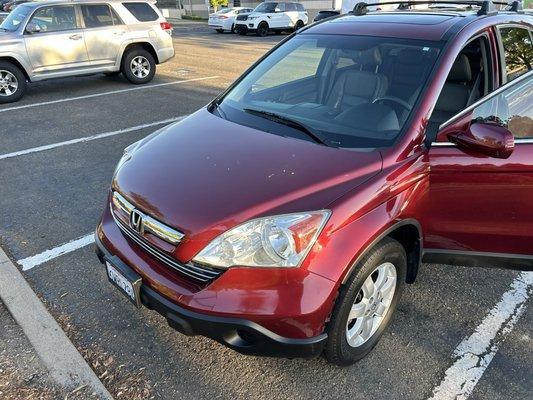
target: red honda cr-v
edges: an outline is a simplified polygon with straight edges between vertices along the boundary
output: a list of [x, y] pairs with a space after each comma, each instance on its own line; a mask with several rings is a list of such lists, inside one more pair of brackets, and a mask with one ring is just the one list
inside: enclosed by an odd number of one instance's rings
[[110, 278], [134, 303], [160, 312], [179, 332], [208, 336], [244, 354], [296, 357], [324, 354], [331, 362], [348, 365], [370, 352], [389, 323], [405, 284], [414, 282], [421, 260], [451, 264], [531, 269], [533, 262], [533, 77], [532, 17], [520, 11], [519, 2], [498, 13], [490, 1], [463, 8], [416, 10], [367, 13], [364, 5], [358, 5], [354, 13], [317, 23], [294, 34], [274, 48], [209, 105], [179, 123], [167, 127], [128, 147], [116, 170], [104, 215], [96, 231], [97, 252]]

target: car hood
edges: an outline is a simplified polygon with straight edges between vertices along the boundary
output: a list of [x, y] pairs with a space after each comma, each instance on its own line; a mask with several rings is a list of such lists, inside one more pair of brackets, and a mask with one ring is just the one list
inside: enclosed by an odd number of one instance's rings
[[221, 233], [249, 219], [260, 216], [322, 209], [349, 190], [359, 185], [380, 171], [382, 167], [382, 160], [379, 151], [352, 151], [327, 147], [308, 141], [284, 137], [236, 124], [216, 116], [203, 109], [178, 123], [168, 126], [138, 147], [129, 161], [125, 162], [114, 177], [113, 187], [143, 211], [186, 234], [186, 252], [177, 257], [185, 261]]

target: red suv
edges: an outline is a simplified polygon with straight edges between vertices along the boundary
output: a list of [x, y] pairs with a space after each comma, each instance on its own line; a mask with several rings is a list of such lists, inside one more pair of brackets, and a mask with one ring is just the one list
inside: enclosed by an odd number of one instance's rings
[[162, 314], [171, 326], [188, 335], [202, 334], [244, 354], [309, 358], [324, 353], [329, 361], [345, 366], [365, 356], [377, 342], [390, 321], [405, 284], [414, 282], [422, 260], [448, 264], [528, 269], [533, 267], [533, 76], [532, 17], [521, 11], [518, 1], [497, 12], [490, 1], [468, 1], [464, 7], [409, 9], [411, 2], [392, 12], [367, 12], [365, 3], [357, 5], [353, 13], [317, 23], [288, 37], [256, 63], [224, 93], [185, 120], [165, 128], [128, 147], [115, 172], [107, 206], [96, 232], [97, 252], [110, 278], [137, 306], [141, 304]]

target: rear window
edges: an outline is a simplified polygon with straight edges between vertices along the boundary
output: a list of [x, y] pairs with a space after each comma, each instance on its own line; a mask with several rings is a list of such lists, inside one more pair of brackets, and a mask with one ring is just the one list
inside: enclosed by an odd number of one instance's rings
[[149, 4], [141, 2], [130, 2], [126, 3], [122, 3], [125, 8], [139, 21], [143, 22], [156, 21], [159, 17], [158, 15]]

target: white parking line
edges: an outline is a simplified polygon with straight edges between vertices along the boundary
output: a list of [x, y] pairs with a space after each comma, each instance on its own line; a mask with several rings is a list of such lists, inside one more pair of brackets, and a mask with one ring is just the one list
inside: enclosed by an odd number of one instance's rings
[[17, 261], [17, 263], [21, 266], [23, 271], [26, 271], [62, 255], [67, 254], [90, 244], [94, 243], [94, 233], [92, 233], [79, 238], [59, 246], [45, 251], [33, 256]]
[[136, 86], [125, 89], [122, 89], [86, 95], [73, 97], [55, 100], [24, 105], [16, 106], [0, 109], [0, 113], [10, 111], [23, 109], [30, 108], [47, 105], [67, 102], [80, 100], [97, 97], [110, 95], [128, 92], [133, 91], [142, 90], [166, 86], [175, 85], [191, 82], [213, 79], [219, 78], [219, 76], [207, 76], [209, 77], [195, 78], [184, 80], [168, 82], [164, 83], [140, 86]]
[[93, 394], [91, 398], [105, 399], [113, 400], [111, 395], [51, 315], [19, 271], [0, 247], [0, 298], [5, 305], [32, 345], [40, 359], [50, 372], [52, 378], [60, 385], [71, 391], [77, 388], [88, 386]]
[[6, 159], [28, 154], [39, 152], [73, 144], [86, 142], [132, 132], [155, 126], [166, 124], [179, 121], [187, 117], [187, 115], [177, 117], [145, 124], [119, 130], [107, 132], [90, 136], [70, 140], [37, 147], [0, 155], [0, 160]]
[[443, 381], [434, 389], [431, 399], [436, 400], [461, 399], [467, 399], [470, 395], [495, 355], [500, 345], [511, 331], [525, 310], [527, 300], [533, 287], [533, 272], [522, 272], [512, 283], [510, 289], [504, 293], [501, 299], [483, 320], [472, 335], [464, 339], [457, 347], [454, 352], [455, 362], [446, 372]]

